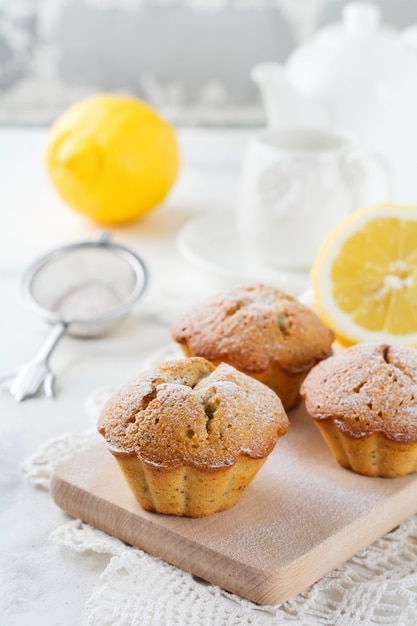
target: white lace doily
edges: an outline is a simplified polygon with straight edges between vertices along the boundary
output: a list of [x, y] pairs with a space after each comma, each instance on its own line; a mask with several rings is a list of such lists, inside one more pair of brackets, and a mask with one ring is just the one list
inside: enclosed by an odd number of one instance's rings
[[[73, 520], [55, 530], [49, 539], [53, 542], [79, 552], [91, 551], [111, 555], [110, 562], [104, 570], [86, 607], [87, 623], [91, 626], [240, 626], [258, 625], [337, 626], [376, 625], [414, 626], [417, 622], [417, 514], [294, 598], [278, 606], [259, 606], [195, 578], [190, 574], [102, 532], [79, 520]], [[69, 433], [45, 444], [39, 452], [27, 461], [24, 468], [28, 479], [32, 484], [47, 488], [55, 464], [90, 446], [99, 436], [94, 429], [84, 433]], [[98, 412], [113, 389], [100, 389], [87, 401], [87, 409], [92, 419], [96, 418]]]

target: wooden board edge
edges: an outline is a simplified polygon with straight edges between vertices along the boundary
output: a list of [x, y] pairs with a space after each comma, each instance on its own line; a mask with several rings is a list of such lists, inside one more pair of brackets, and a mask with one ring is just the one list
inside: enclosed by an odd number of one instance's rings
[[244, 564], [178, 533], [171, 528], [158, 525], [151, 519], [142, 518], [115, 503], [111, 503], [100, 496], [91, 494], [66, 479], [64, 471], [69, 461], [65, 461], [56, 468], [51, 480], [51, 494], [57, 506], [73, 517], [78, 518], [111, 535], [115, 533], [108, 520], [101, 518], [97, 512], [102, 502], [112, 509], [109, 518], [117, 516], [126, 522], [122, 526], [128, 531], [115, 535], [120, 539], [226, 590], [258, 604], [266, 605], [281, 604], [303, 591], [386, 534], [417, 511], [415, 482], [410, 482], [380, 505], [353, 520], [348, 526], [344, 525], [330, 537], [287, 565], [273, 570], [267, 570]]
[[[417, 505], [415, 501], [415, 485], [410, 484], [394, 496], [379, 509], [377, 519], [374, 511], [370, 511], [364, 516], [356, 518], [352, 523], [344, 527], [295, 561], [286, 566], [270, 573], [270, 586], [264, 585], [262, 595], [258, 594], [258, 603], [269, 605], [282, 603], [296, 596], [364, 550], [393, 530], [412, 515], [417, 513]], [[370, 533], [366, 537], [363, 531], [364, 524], [366, 524]], [[328, 558], [323, 560], [323, 554], [332, 555]], [[392, 510], [396, 510], [396, 516], [392, 517]], [[281, 591], [280, 596], [276, 592], [278, 587]], [[343, 559], [339, 558], [342, 551], [344, 555]]]
[[[270, 587], [270, 574], [259, 568], [243, 565], [240, 561], [227, 557], [226, 563], [224, 555], [193, 540], [182, 536], [169, 528], [158, 526], [158, 534], [152, 533], [153, 522], [139, 518], [132, 513], [112, 503], [106, 503], [110, 511], [119, 517], [122, 525], [126, 530], [118, 533], [117, 538], [200, 578], [230, 592], [259, 604], [259, 598], [266, 594], [265, 586]], [[81, 519], [85, 522], [111, 535], [113, 530], [107, 522], [94, 514], [102, 498], [86, 492], [70, 483], [55, 473], [51, 480], [50, 491], [55, 504], [72, 517]], [[240, 584], [234, 584], [237, 578]], [[165, 534], [166, 540], [160, 538]]]

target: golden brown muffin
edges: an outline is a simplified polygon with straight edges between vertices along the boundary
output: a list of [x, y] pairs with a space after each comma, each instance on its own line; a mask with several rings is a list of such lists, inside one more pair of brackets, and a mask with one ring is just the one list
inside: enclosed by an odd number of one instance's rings
[[115, 457], [134, 495], [143, 508], [156, 512], [194, 517], [200, 517], [229, 508], [238, 502], [244, 491], [273, 449], [278, 439], [285, 434], [289, 426], [288, 419], [280, 401], [270, 389], [226, 364], [216, 367], [205, 359], [196, 357], [169, 361], [143, 373], [135, 380], [122, 387], [106, 404], [99, 420], [98, 429], [105, 438], [109, 449]]
[[187, 309], [171, 328], [172, 336], [178, 343], [186, 356], [202, 356], [215, 364], [225, 362], [269, 386], [278, 394], [286, 410], [294, 406], [298, 400], [301, 382], [316, 363], [332, 354], [331, 345], [334, 339], [334, 333], [324, 325], [314, 312], [291, 296], [271, 286], [258, 286], [235, 288], [215, 295]]
[[362, 474], [374, 476], [395, 477], [417, 471], [417, 350], [413, 348], [380, 344], [358, 344], [317, 365], [306, 378], [301, 388], [301, 393], [305, 400], [307, 412], [314, 420], [334, 456], [341, 465]]

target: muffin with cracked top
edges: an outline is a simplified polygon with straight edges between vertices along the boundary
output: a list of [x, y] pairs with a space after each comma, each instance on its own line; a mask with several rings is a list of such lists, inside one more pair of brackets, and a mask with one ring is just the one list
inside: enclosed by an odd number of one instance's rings
[[293, 407], [299, 399], [299, 388], [304, 378], [314, 365], [332, 354], [333, 331], [327, 328], [313, 311], [288, 294], [272, 286], [258, 285], [226, 290], [193, 305], [184, 311], [171, 328], [172, 336], [186, 356], [201, 356], [216, 364], [225, 362], [267, 385], [278, 394], [286, 410]]
[[143, 508], [162, 513], [198, 517], [225, 510], [236, 504], [281, 437], [287, 432], [289, 425], [287, 416], [278, 397], [266, 386], [225, 364], [216, 367], [202, 357], [171, 360], [141, 374], [114, 394], [105, 405], [99, 420], [98, 429], [106, 440], [108, 448], [115, 457], [134, 495]]
[[317, 365], [306, 378], [301, 388], [301, 395], [305, 398], [306, 408], [339, 464], [362, 474], [372, 476], [397, 477], [417, 471], [417, 350], [409, 347], [380, 344], [357, 344]]

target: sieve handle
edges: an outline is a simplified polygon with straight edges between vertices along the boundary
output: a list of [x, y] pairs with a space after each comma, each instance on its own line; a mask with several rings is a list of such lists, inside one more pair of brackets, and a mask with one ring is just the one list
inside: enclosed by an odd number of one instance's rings
[[54, 376], [48, 365], [50, 357], [59, 340], [67, 330], [68, 324], [63, 322], [55, 324], [41, 348], [32, 360], [20, 368], [17, 374], [9, 377], [10, 381], [9, 390], [12, 395], [17, 401], [21, 401], [36, 394], [42, 385], [47, 396], [53, 397], [54, 393], [53, 390]]
[[46, 366], [49, 361], [51, 355], [58, 342], [66, 331], [68, 327], [68, 323], [64, 322], [57, 322], [53, 327], [42, 346], [32, 361], [44, 362]]

